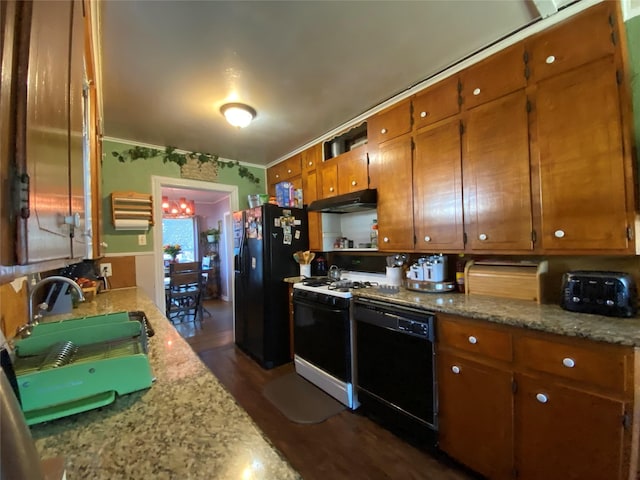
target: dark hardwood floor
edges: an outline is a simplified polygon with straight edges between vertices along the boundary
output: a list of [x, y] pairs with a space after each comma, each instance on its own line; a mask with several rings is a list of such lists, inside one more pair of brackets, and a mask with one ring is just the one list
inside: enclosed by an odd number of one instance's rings
[[459, 480], [476, 478], [435, 452], [431, 455], [426, 448], [417, 447], [388, 431], [358, 412], [346, 410], [318, 424], [304, 425], [293, 423], [281, 414], [262, 394], [263, 387], [273, 379], [293, 370], [292, 363], [266, 371], [234, 345], [232, 329], [232, 303], [213, 300], [204, 303], [212, 317], [205, 316], [203, 324], [184, 323], [175, 326], [213, 373], [249, 414], [275, 446], [305, 480], [323, 479], [416, 479]]

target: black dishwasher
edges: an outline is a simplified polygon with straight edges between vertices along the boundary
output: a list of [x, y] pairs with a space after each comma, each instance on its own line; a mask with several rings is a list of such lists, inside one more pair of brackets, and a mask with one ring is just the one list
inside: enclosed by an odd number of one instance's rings
[[356, 322], [357, 374], [357, 390], [363, 413], [399, 433], [407, 433], [416, 440], [434, 445], [437, 441], [437, 401], [434, 356], [434, 337], [435, 315], [420, 309], [395, 305], [365, 298], [357, 298], [354, 302], [353, 316]]

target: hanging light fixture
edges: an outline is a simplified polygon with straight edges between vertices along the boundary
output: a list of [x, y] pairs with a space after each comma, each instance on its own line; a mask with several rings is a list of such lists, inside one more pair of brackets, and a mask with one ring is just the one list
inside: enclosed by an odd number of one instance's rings
[[163, 216], [167, 218], [181, 218], [195, 216], [195, 202], [192, 200], [188, 200], [184, 197], [180, 197], [179, 200], [169, 200], [169, 198], [163, 196], [162, 204], [163, 212]]
[[226, 120], [232, 125], [239, 128], [243, 128], [249, 125], [256, 115], [255, 109], [243, 103], [227, 103], [220, 108], [221, 113], [225, 116]]

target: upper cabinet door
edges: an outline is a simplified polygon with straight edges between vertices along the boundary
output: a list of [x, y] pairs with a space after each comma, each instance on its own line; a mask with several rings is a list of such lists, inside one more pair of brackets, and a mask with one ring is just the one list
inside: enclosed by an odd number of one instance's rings
[[322, 160], [322, 143], [312, 146], [300, 153], [301, 161], [301, 168], [303, 173], [315, 170], [318, 167]]
[[412, 128], [411, 109], [411, 101], [405, 100], [392, 107], [369, 118], [367, 127], [368, 143], [379, 144], [392, 139], [409, 132]]
[[614, 27], [615, 2], [603, 2], [578, 15], [566, 21], [544, 31], [527, 41], [527, 59], [531, 82], [538, 82], [549, 77], [577, 67], [593, 60], [615, 53], [616, 47], [615, 43], [617, 34]]
[[333, 159], [323, 162], [319, 170], [320, 172], [320, 184], [321, 198], [329, 198], [338, 195], [338, 160]]
[[368, 186], [367, 152], [366, 145], [362, 145], [338, 157], [338, 193], [343, 194], [366, 189]]
[[532, 234], [532, 220], [527, 103], [525, 92], [521, 90], [469, 111], [464, 124], [463, 143], [463, 176], [467, 240], [470, 250], [515, 251], [527, 251], [533, 249]]
[[70, 97], [70, 81], [69, 77], [72, 9], [72, 1], [58, 1], [33, 2], [29, 45], [26, 114], [26, 141], [19, 154], [23, 155], [30, 181], [30, 215], [26, 223], [26, 231], [18, 233], [18, 263], [23, 264], [54, 259], [67, 258], [71, 256], [70, 226], [64, 223], [64, 219], [70, 215], [69, 178], [70, 153], [69, 149]]
[[630, 248], [627, 231], [630, 222], [627, 198], [634, 198], [629, 165], [626, 179], [618, 88], [613, 57], [606, 57], [600, 60], [538, 83], [534, 106], [537, 147], [534, 151], [533, 163], [539, 173], [542, 214], [542, 247], [546, 250], [623, 250]]
[[415, 147], [413, 163], [413, 189], [414, 219], [417, 250], [436, 252], [456, 250], [463, 250], [464, 244], [461, 155], [459, 120], [455, 119], [438, 126], [421, 130], [414, 137]]
[[405, 251], [412, 250], [414, 245], [413, 230], [412, 187], [412, 139], [410, 135], [406, 135], [380, 145], [378, 170], [381, 180], [378, 186], [378, 249], [386, 251]]
[[418, 129], [449, 117], [458, 113], [460, 109], [459, 82], [458, 77], [455, 75], [438, 83], [417, 94], [413, 101], [413, 107], [414, 127]]
[[462, 102], [463, 108], [467, 110], [525, 87], [526, 83], [524, 56], [524, 47], [522, 43], [518, 43], [501, 51], [460, 73]]

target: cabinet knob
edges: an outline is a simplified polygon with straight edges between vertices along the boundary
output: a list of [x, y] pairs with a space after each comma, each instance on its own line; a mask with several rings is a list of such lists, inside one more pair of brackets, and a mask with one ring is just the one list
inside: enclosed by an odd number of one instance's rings
[[455, 374], [459, 374], [460, 372], [460, 367], [456, 365], [454, 365], [451, 367], [451, 371]]
[[478, 237], [479, 239], [479, 240], [483, 241], [487, 240], [488, 236], [486, 234], [482, 233], [481, 234], [480, 233]]
[[548, 396], [542, 393], [538, 393], [537, 395], [536, 393], [536, 399], [541, 403], [547, 403], [548, 401]]
[[426, 242], [430, 242], [431, 241], [431, 237], [427, 235], [427, 236], [424, 237], [424, 241]]
[[563, 238], [565, 236], [565, 232], [562, 230], [557, 230], [554, 232], [554, 236], [557, 238]]
[[292, 173], [292, 171], [293, 170], [289, 169], [287, 171], [288, 174]]
[[313, 161], [309, 161], [308, 164], [308, 166], [312, 166], [313, 165]]
[[331, 192], [335, 191], [334, 190], [334, 187], [330, 187], [329, 190]]
[[388, 237], [384, 237], [383, 240], [383, 242], [387, 243], [389, 242], [389, 238]]
[[472, 344], [477, 344], [478, 339], [474, 336], [469, 336], [468, 339], [469, 343]]
[[571, 358], [567, 357], [562, 360], [563, 365], [568, 368], [573, 368], [575, 365], [575, 361]]
[[387, 129], [386, 128], [382, 128], [381, 130], [381, 134], [385, 134], [387, 133]]
[[423, 110], [420, 114], [420, 117], [423, 118], [427, 117], [428, 116], [428, 112], [424, 111]]
[[551, 64], [555, 62], [556, 59], [555, 56], [551, 55], [545, 59], [545, 61], [547, 64]]
[[479, 88], [475, 88], [473, 91], [473, 95], [476, 96], [480, 94], [481, 93], [481, 89]]
[[351, 183], [352, 186], [356, 186], [357, 184], [357, 183], [354, 179]]
[[275, 178], [280, 178], [280, 176], [281, 175], [277, 174], [276, 173]]

